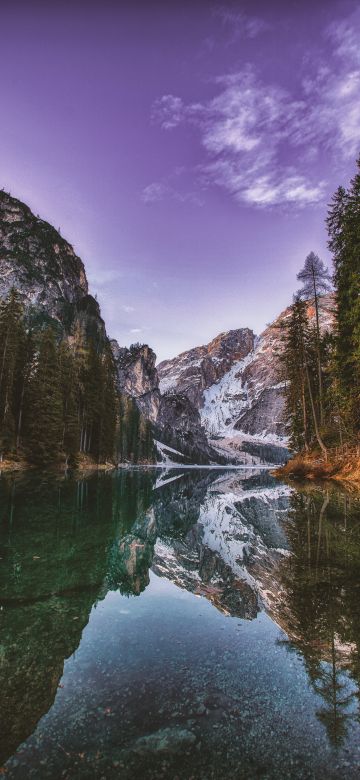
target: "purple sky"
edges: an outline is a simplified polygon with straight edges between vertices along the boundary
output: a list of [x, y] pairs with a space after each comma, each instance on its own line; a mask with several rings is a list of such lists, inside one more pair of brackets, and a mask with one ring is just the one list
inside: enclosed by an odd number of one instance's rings
[[209, 340], [222, 330], [249, 325], [257, 333], [290, 302], [298, 271], [310, 249], [328, 259], [324, 222], [327, 202], [339, 183], [347, 184], [360, 149], [360, 11], [358, 2], [290, 2], [176, 2], [60, 3], [14, 3], [1, 8], [1, 185], [61, 230], [85, 262], [92, 293], [98, 295], [109, 334], [125, 345], [135, 341], [148, 342], [162, 359]]

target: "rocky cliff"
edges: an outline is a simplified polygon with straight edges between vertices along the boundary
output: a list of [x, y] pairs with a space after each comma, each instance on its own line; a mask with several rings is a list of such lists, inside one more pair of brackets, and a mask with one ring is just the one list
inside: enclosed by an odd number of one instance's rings
[[154, 436], [159, 443], [165, 445], [165, 449], [158, 446], [160, 460], [171, 458], [177, 461], [207, 463], [212, 460], [219, 460], [219, 456], [209, 445], [206, 434], [201, 422], [199, 411], [188, 397], [180, 391], [161, 394], [159, 388], [159, 377], [155, 366], [156, 356], [152, 349], [147, 345], [134, 344], [129, 348], [121, 348], [115, 339], [111, 343], [116, 367], [117, 385], [119, 392], [127, 394], [133, 398], [144, 417], [152, 423]]
[[[165, 444], [185, 454], [189, 461], [199, 463], [220, 462], [226, 462], [211, 446], [208, 441], [205, 429], [202, 425], [198, 409], [184, 393], [168, 391], [161, 399], [156, 428], [158, 438]], [[167, 457], [168, 453], [162, 449], [161, 454]], [[173, 461], [175, 459], [172, 452]]]
[[146, 418], [153, 422], [157, 420], [160, 404], [159, 378], [155, 367], [156, 355], [148, 345], [133, 345], [129, 348], [119, 346], [117, 340], [111, 340], [111, 344], [117, 372], [117, 382], [118, 390], [134, 398], [140, 410]]
[[4, 298], [13, 287], [17, 289], [23, 302], [27, 319], [31, 327], [36, 327], [51, 323], [59, 333], [78, 338], [85, 334], [101, 339], [105, 338], [105, 328], [97, 301], [89, 293], [85, 269], [82, 261], [75, 253], [72, 246], [47, 222], [35, 216], [25, 204], [1, 190], [0, 195], [0, 298]]
[[161, 393], [170, 389], [184, 393], [194, 403], [197, 408], [202, 408], [204, 399], [204, 391], [220, 380], [229, 370], [235, 361], [243, 360], [254, 347], [254, 333], [246, 327], [220, 334], [207, 345], [197, 347], [182, 353], [177, 357], [171, 360], [166, 360], [159, 364], [158, 369]]

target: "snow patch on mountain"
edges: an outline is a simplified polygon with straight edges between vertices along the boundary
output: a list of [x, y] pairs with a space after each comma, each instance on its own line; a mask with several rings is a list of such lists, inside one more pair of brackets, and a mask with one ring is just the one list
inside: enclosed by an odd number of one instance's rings
[[232, 427], [235, 420], [238, 419], [242, 411], [249, 407], [250, 403], [246, 387], [243, 383], [243, 373], [244, 369], [252, 359], [253, 353], [251, 353], [243, 359], [235, 362], [229, 371], [216, 383], [204, 390], [204, 404], [200, 411], [201, 421], [209, 435], [228, 435]]
[[154, 441], [157, 451], [159, 455], [158, 463], [164, 466], [170, 466], [174, 464], [174, 460], [170, 458], [174, 454], [177, 458], [184, 459], [184, 455], [179, 451], [155, 439]]
[[257, 338], [255, 344], [255, 348], [244, 359], [236, 361], [230, 369], [220, 380], [204, 391], [204, 405], [200, 410], [201, 420], [209, 437], [221, 437], [220, 449], [227, 450], [231, 445], [230, 441], [224, 441], [235, 438], [239, 441], [256, 441], [283, 446], [287, 445], [287, 438], [270, 431], [268, 427], [256, 431], [255, 436], [241, 430], [241, 418], [247, 410], [251, 410], [265, 389], [268, 390], [281, 391], [284, 386], [283, 382], [268, 383], [267, 378], [262, 377], [257, 381], [249, 382], [247, 378], [247, 369], [253, 367], [265, 352], [267, 347], [262, 338]]

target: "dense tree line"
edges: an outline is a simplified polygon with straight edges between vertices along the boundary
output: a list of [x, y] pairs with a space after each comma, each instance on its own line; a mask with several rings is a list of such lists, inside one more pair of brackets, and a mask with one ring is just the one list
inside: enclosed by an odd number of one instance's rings
[[8, 297], [0, 303], [0, 460], [9, 457], [25, 458], [36, 465], [41, 466], [62, 461], [71, 466], [76, 465], [81, 452], [98, 462], [124, 460], [143, 461], [154, 456], [150, 425], [142, 417], [132, 399], [118, 398], [115, 382], [115, 368], [110, 343], [106, 339], [101, 346], [89, 337], [77, 347], [70, 345], [67, 339], [59, 340], [51, 326], [32, 332], [25, 325], [23, 308], [18, 293], [12, 289]]
[[[285, 380], [286, 417], [291, 444], [295, 450], [308, 450], [316, 444], [327, 457], [327, 447], [358, 442], [360, 431], [360, 160], [348, 190], [339, 187], [330, 204], [327, 222], [329, 238], [329, 247], [333, 257], [334, 272], [332, 277], [320, 258], [311, 252], [297, 278], [303, 284], [296, 294], [285, 327], [284, 348], [281, 358], [282, 376]], [[331, 289], [331, 281], [334, 289], [335, 305], [335, 323], [331, 334], [321, 329], [320, 316], [321, 296]], [[309, 318], [309, 304], [315, 309], [315, 316]]]
[[153, 431], [151, 423], [141, 414], [137, 405], [133, 398], [125, 394], [120, 394], [119, 398], [118, 415], [119, 422], [118, 426], [117, 443], [118, 462], [127, 462], [138, 463], [155, 460], [155, 449], [153, 437]]

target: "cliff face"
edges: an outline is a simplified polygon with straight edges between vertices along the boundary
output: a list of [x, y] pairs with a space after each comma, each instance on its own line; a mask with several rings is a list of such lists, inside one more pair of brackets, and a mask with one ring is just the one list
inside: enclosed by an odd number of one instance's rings
[[208, 344], [200, 347], [196, 347], [183, 353], [171, 360], [164, 361], [158, 365], [161, 392], [165, 392], [170, 389], [183, 393], [193, 402], [198, 409], [202, 407], [204, 402], [204, 391], [222, 378], [236, 361], [241, 360], [254, 348], [254, 333], [246, 327], [220, 334]]
[[71, 246], [50, 224], [34, 215], [24, 203], [1, 191], [0, 196], [0, 297], [4, 298], [13, 287], [17, 289], [22, 299], [27, 319], [32, 326], [37, 327], [45, 322], [52, 323], [57, 330], [67, 335], [79, 336], [80, 331], [99, 338], [105, 338], [105, 328], [97, 302], [88, 292], [88, 285], [84, 265]]
[[157, 437], [165, 444], [183, 453], [192, 461], [198, 463], [207, 463], [211, 461], [220, 461], [219, 457], [209, 444], [204, 427], [202, 426], [199, 411], [187, 396], [182, 393], [174, 393], [170, 392], [161, 397], [157, 422]]
[[160, 403], [159, 379], [157, 371], [155, 367], [156, 360], [156, 356], [152, 349], [147, 345], [133, 345], [129, 348], [119, 346], [117, 340], [112, 340], [111, 344], [117, 372], [117, 384], [119, 392], [129, 395], [135, 399], [140, 410], [146, 418], [153, 422], [157, 419]]
[[163, 444], [175, 449], [185, 456], [184, 460], [189, 460], [197, 462], [205, 462], [218, 457], [209, 445], [204, 428], [202, 426], [199, 411], [187, 396], [180, 392], [161, 395], [159, 388], [159, 379], [156, 367], [156, 355], [148, 345], [133, 345], [129, 348], [120, 348], [116, 340], [112, 340], [111, 344], [116, 367], [117, 385], [119, 392], [127, 394], [133, 398], [144, 417], [152, 422], [155, 437]]

